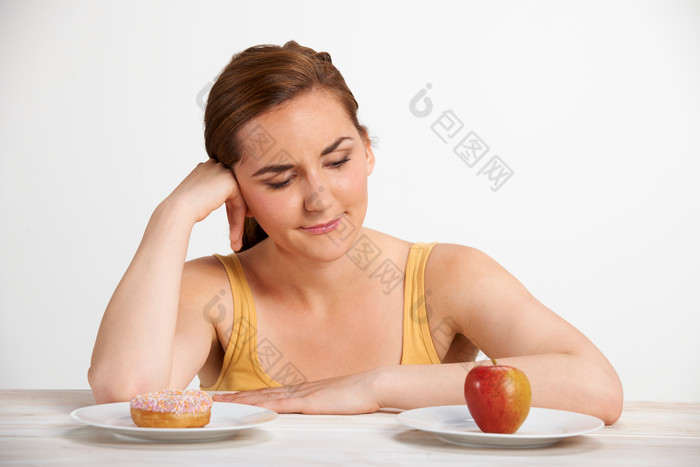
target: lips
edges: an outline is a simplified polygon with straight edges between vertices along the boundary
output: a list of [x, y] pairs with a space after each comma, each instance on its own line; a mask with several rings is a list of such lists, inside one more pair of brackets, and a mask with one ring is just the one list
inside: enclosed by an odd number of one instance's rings
[[342, 215], [337, 218], [329, 222], [315, 225], [307, 227], [299, 227], [303, 230], [309, 233], [314, 234], [324, 234], [332, 231], [336, 229], [340, 223], [343, 216]]

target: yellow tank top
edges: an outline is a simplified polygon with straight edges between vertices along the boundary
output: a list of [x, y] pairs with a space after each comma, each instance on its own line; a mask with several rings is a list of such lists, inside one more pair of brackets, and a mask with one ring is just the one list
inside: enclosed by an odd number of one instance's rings
[[[277, 362], [281, 356], [275, 347], [267, 341], [258, 342], [256, 336], [256, 316], [253, 298], [240, 262], [235, 253], [227, 256], [214, 254], [223, 264], [228, 276], [233, 296], [234, 316], [233, 326], [219, 377], [211, 387], [199, 386], [204, 391], [239, 391], [292, 384], [303, 382], [303, 378], [291, 363]], [[401, 364], [439, 364], [440, 360], [435, 349], [428, 324], [425, 302], [424, 279], [425, 267], [429, 253], [435, 244], [416, 243], [411, 246], [407, 261], [404, 279], [404, 296], [403, 339]], [[260, 363], [260, 357], [268, 363], [274, 363], [276, 381], [264, 371]]]

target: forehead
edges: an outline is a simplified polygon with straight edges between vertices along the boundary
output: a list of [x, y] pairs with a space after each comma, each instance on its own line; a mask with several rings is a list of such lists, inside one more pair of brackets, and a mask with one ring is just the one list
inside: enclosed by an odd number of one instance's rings
[[247, 162], [261, 161], [261, 157], [285, 151], [293, 155], [293, 157], [302, 156], [304, 152], [312, 152], [316, 154], [339, 136], [356, 136], [357, 131], [337, 97], [327, 90], [316, 90], [298, 96], [249, 121], [240, 129], [238, 136], [244, 153], [239, 166], [247, 165]]

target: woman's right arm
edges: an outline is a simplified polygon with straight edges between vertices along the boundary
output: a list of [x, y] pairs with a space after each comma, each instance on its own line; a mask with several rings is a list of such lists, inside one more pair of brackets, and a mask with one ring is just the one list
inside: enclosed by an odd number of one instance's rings
[[[88, 374], [88, 379], [97, 403], [128, 400], [136, 394], [169, 388], [186, 386], [206, 362], [214, 335], [212, 322], [202, 318], [201, 308], [196, 319], [197, 310], [183, 310], [180, 305], [181, 284], [189, 240], [193, 226], [225, 203], [229, 213], [232, 247], [238, 250], [246, 206], [239, 192], [232, 172], [219, 163], [210, 160], [198, 165], [188, 176], [154, 211], [135, 255], [109, 302], [99, 329]], [[187, 358], [172, 359], [175, 354]], [[188, 347], [179, 349], [175, 345]]]

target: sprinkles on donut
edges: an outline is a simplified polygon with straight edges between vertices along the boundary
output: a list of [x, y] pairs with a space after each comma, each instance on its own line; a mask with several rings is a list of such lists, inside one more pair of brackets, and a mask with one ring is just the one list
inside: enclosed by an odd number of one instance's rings
[[212, 399], [206, 392], [198, 390], [165, 390], [137, 395], [130, 402], [131, 417], [135, 424], [140, 427], [171, 428], [189, 428], [202, 427], [209, 424], [212, 404]]

